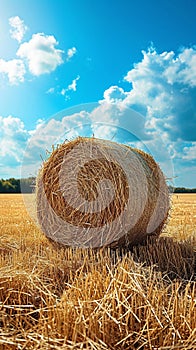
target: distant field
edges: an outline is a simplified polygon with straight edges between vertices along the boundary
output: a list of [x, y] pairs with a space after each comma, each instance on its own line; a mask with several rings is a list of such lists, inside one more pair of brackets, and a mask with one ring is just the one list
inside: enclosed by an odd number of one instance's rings
[[[29, 236], [31, 236], [31, 231], [29, 228], [34, 228], [36, 234], [36, 238], [43, 239], [36, 227], [34, 225], [25, 208], [22, 195], [20, 194], [0, 194], [0, 209], [1, 215], [0, 219], [1, 231], [1, 236], [5, 235], [9, 241], [14, 238], [15, 243], [18, 238], [25, 234], [25, 238], [28, 239], [26, 236], [26, 230], [28, 227]], [[196, 194], [173, 194], [171, 198], [171, 204], [170, 217], [167, 225], [164, 231], [164, 234], [175, 237], [177, 239], [186, 239], [190, 235], [196, 230]], [[14, 237], [11, 237], [13, 233]], [[29, 197], [28, 193], [26, 196]]]
[[180, 239], [185, 239], [190, 235], [194, 233], [196, 234], [196, 194], [173, 194], [172, 196], [171, 205], [170, 218], [167, 225], [165, 230], [167, 234], [174, 237], [179, 240]]
[[172, 194], [172, 204], [169, 221], [159, 239], [149, 239], [148, 244], [130, 249], [112, 251], [109, 249], [97, 251], [90, 250], [57, 248], [50, 243], [34, 224], [26, 211], [21, 194], [0, 194], [0, 224], [1, 229], [0, 246], [0, 349], [139, 349], [147, 349], [158, 350], [183, 349], [192, 350], [196, 348], [196, 284], [195, 280], [196, 254], [196, 194]]

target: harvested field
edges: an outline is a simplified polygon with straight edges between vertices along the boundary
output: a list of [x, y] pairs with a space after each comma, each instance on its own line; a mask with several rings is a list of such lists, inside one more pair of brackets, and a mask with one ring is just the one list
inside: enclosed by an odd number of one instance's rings
[[6, 195], [0, 194], [0, 224], [1, 228], [0, 249], [0, 349], [139, 349], [150, 349], [157, 350], [182, 349], [193, 350], [196, 346], [196, 287], [195, 276], [196, 234], [196, 194], [173, 195], [170, 221], [159, 238], [150, 238], [146, 245], [142, 245], [129, 249], [84, 250], [80, 249], [60, 248], [53, 246], [37, 228], [27, 213], [21, 195]]

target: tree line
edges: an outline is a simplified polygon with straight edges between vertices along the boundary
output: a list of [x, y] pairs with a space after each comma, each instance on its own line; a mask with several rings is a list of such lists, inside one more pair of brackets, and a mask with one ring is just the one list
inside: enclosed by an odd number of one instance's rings
[[179, 187], [175, 187], [173, 192], [176, 193], [196, 193], [196, 188], [189, 188]]
[[169, 192], [172, 193], [196, 193], [196, 188], [191, 188], [179, 187], [175, 187], [169, 186]]
[[30, 178], [17, 179], [13, 178], [5, 179], [0, 179], [0, 193], [31, 193], [34, 191], [36, 178], [34, 177], [28, 177]]
[[[31, 193], [33, 192], [35, 187], [36, 179], [35, 177], [28, 177], [30, 178], [17, 179], [13, 178], [5, 179], [0, 179], [0, 193]], [[175, 187], [169, 186], [169, 191], [172, 193], [196, 193], [196, 188], [191, 188], [193, 189], [182, 187]]]

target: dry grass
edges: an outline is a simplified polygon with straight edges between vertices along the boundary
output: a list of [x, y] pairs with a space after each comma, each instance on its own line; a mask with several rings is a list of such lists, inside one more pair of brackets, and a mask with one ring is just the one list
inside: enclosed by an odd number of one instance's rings
[[159, 239], [150, 239], [146, 245], [135, 247], [131, 249], [101, 250], [97, 251], [65, 248], [57, 249], [42, 235], [27, 215], [20, 195], [0, 195], [1, 228], [0, 249], [1, 253], [0, 278], [0, 349], [139, 349], [167, 350], [174, 349], [182, 349], [193, 350], [196, 346], [195, 340], [196, 334], [196, 301], [195, 260], [196, 240], [194, 226], [196, 218], [196, 195], [174, 195], [170, 222]]

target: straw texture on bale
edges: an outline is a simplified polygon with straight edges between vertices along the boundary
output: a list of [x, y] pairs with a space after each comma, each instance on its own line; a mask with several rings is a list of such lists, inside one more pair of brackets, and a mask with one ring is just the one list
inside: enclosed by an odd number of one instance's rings
[[169, 203], [169, 195], [167, 185], [163, 174], [158, 165], [151, 156], [137, 149], [106, 140], [79, 137], [72, 141], [64, 143], [58, 147], [44, 163], [37, 178], [36, 191], [36, 200], [38, 221], [42, 230], [48, 238], [65, 246], [98, 247], [105, 246], [122, 246], [128, 244], [137, 244], [143, 241], [149, 235], [159, 235], [168, 217]]

